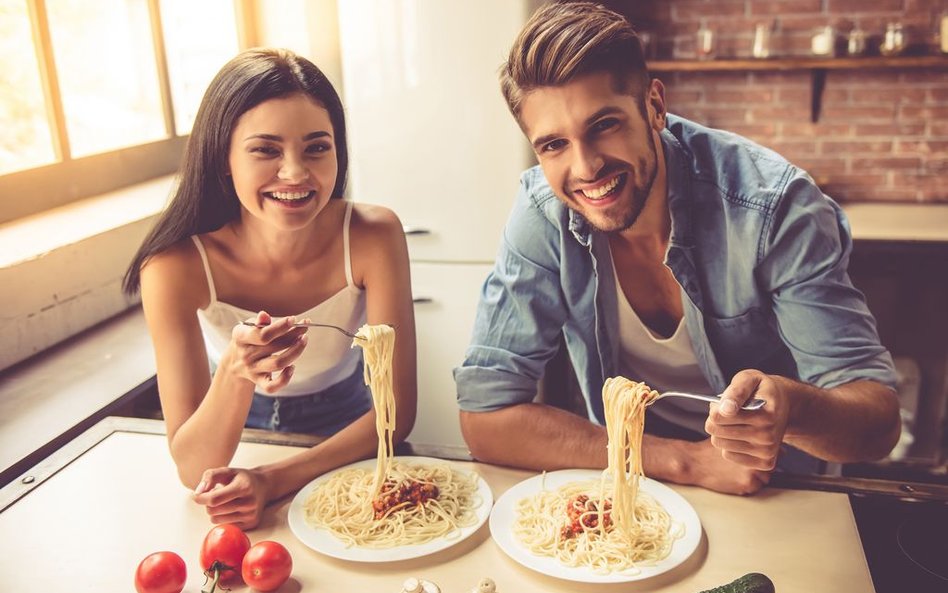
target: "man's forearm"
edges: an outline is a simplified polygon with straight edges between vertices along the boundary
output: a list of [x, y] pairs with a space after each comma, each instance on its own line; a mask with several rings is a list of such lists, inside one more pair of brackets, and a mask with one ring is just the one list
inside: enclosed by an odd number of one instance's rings
[[526, 403], [488, 412], [461, 412], [461, 428], [470, 449], [475, 458], [490, 463], [537, 470], [549, 470], [571, 468], [605, 468], [607, 463], [607, 437], [605, 428], [569, 412], [542, 404]]
[[[537, 470], [549, 470], [575, 468], [604, 469], [607, 465], [607, 434], [605, 428], [575, 414], [553, 407], [541, 404], [530, 403], [517, 405], [490, 412], [461, 412], [462, 431], [474, 457], [485, 462]], [[643, 462], [646, 474], [660, 479], [681, 480], [682, 462], [680, 452], [674, 441], [645, 435], [643, 442]]]
[[849, 462], [873, 460], [883, 457], [891, 451], [898, 439], [901, 428], [898, 399], [895, 393], [884, 385], [871, 381], [857, 381], [825, 390], [785, 379], [784, 388], [792, 400], [790, 417], [784, 441], [823, 460], [838, 462]]
[[[604, 469], [607, 465], [607, 436], [605, 428], [577, 415], [545, 405], [531, 403], [518, 405], [491, 412], [461, 412], [462, 431], [474, 457], [483, 462], [537, 470], [549, 470], [579, 468]], [[644, 473], [657, 480], [696, 485], [725, 493], [748, 494], [759, 490], [767, 480], [766, 474], [726, 461], [708, 442], [692, 443], [644, 435], [642, 446]]]

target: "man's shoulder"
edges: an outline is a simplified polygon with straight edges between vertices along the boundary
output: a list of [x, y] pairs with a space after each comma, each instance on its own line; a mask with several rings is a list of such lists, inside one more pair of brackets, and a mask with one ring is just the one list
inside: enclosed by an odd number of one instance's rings
[[535, 165], [521, 172], [520, 181], [521, 186], [520, 197], [537, 207], [541, 207], [551, 200], [555, 201], [556, 197], [540, 166]]
[[748, 138], [732, 132], [704, 126], [679, 116], [669, 114], [667, 130], [673, 136], [680, 151], [683, 162], [694, 182], [710, 185], [718, 190], [725, 199], [748, 206], [770, 209], [783, 193], [791, 178], [809, 176], [778, 153]]
[[566, 206], [556, 196], [539, 165], [536, 165], [522, 172], [520, 179], [520, 188], [516, 202], [516, 207], [534, 212], [541, 215], [554, 225], [569, 218]]

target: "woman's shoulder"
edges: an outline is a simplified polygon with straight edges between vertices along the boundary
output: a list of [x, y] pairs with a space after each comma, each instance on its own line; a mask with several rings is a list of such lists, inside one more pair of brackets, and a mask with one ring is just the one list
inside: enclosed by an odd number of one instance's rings
[[200, 256], [193, 240], [190, 236], [178, 241], [170, 246], [157, 253], [153, 254], [146, 259], [142, 267], [143, 273], [147, 270], [154, 270], [162, 272], [179, 272], [188, 267], [192, 266], [195, 261], [200, 262]]
[[357, 285], [366, 286], [366, 279], [379, 273], [388, 274], [393, 270], [408, 270], [408, 247], [403, 226], [396, 213], [388, 207], [371, 204], [354, 204], [350, 225], [350, 241], [354, 275]]
[[382, 227], [401, 224], [397, 214], [391, 209], [385, 206], [376, 204], [354, 202], [352, 206], [352, 222], [364, 225]]
[[206, 275], [202, 258], [192, 238], [188, 237], [178, 241], [162, 251], [152, 255], [143, 263], [141, 271], [143, 298], [147, 298], [147, 294], [158, 292], [175, 294], [181, 301], [205, 303], [209, 298]]
[[376, 240], [385, 241], [390, 240], [393, 236], [404, 237], [404, 230], [400, 219], [392, 209], [382, 205], [362, 203], [353, 203], [350, 224], [350, 230], [354, 240], [371, 241]]

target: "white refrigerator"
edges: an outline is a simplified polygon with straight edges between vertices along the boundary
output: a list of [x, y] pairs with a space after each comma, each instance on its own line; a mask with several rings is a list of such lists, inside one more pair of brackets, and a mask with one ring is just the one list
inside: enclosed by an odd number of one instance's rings
[[355, 201], [382, 204], [394, 209], [404, 224], [409, 246], [418, 341], [419, 406], [415, 427], [409, 438], [413, 443], [464, 445], [460, 432], [452, 369], [461, 362], [471, 331], [480, 288], [494, 261], [505, 221], [517, 189], [520, 172], [532, 164], [532, 151], [507, 109], [499, 89], [498, 72], [516, 35], [536, 4], [530, 0], [345, 0], [338, 4], [344, 97], [349, 134], [350, 164], [349, 194]]

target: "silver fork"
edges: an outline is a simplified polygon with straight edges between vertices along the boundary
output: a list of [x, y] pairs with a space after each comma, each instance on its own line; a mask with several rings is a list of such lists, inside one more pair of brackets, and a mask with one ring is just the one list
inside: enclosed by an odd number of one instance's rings
[[[720, 402], [720, 396], [696, 394], [672, 391], [668, 391], [660, 394], [658, 399], [666, 397], [682, 397], [709, 402]], [[750, 411], [758, 410], [766, 404], [765, 400], [754, 398], [745, 403], [740, 409]]]
[[[291, 326], [295, 328], [304, 327], [328, 328], [333, 329], [353, 339], [366, 340], [364, 336], [359, 335], [343, 328], [335, 325], [310, 322], [298, 322]], [[248, 326], [262, 328], [268, 326], [257, 324], [251, 321], [243, 321], [242, 324]]]

